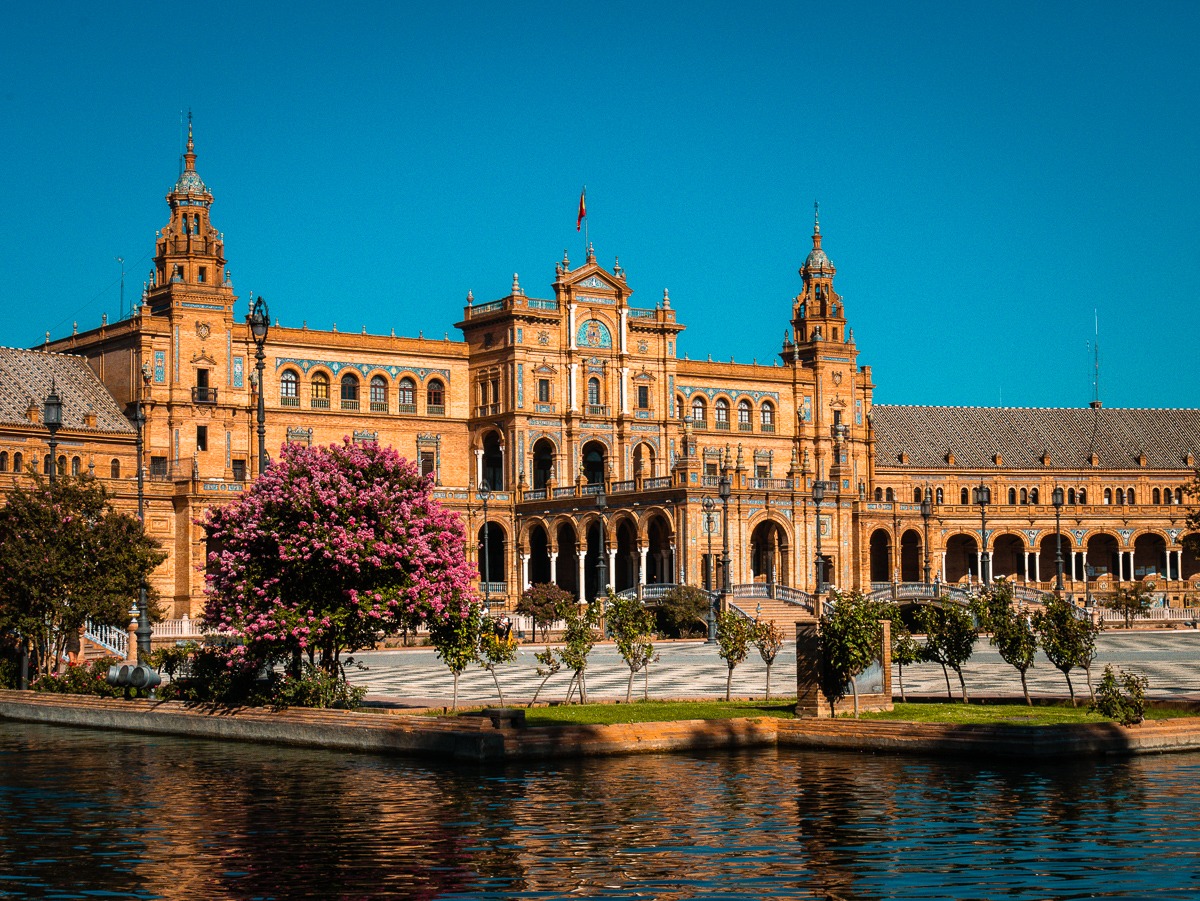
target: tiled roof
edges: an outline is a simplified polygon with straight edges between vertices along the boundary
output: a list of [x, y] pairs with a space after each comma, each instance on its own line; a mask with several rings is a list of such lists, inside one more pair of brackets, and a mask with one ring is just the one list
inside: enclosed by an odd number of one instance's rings
[[[1188, 453], [1200, 459], [1200, 409], [998, 408], [876, 405], [871, 411], [876, 440], [876, 466], [883, 468], [950, 468], [946, 454], [953, 453], [956, 468], [996, 468], [995, 455], [1000, 454], [1003, 468], [1090, 468], [1089, 456], [1095, 452], [1099, 468], [1139, 469], [1138, 454], [1145, 454], [1147, 469], [1185, 469]], [[1042, 454], [1049, 454], [1049, 462], [1043, 465]]]
[[[0, 347], [0, 424], [14, 424], [29, 425], [28, 408], [31, 402], [40, 410], [53, 387], [57, 389], [63, 405], [63, 430], [133, 433], [135, 429], [83, 357]], [[90, 412], [96, 415], [96, 425], [90, 429], [85, 424], [84, 416]]]

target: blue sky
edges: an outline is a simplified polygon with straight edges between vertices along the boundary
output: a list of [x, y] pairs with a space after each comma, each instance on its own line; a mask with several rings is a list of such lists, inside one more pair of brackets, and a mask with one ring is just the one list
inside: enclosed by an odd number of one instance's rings
[[775, 360], [810, 243], [814, 199], [863, 363], [873, 366], [877, 403], [1078, 406], [1090, 401], [1094, 310], [1100, 325], [1100, 395], [1106, 406], [1195, 406], [1200, 230], [1199, 6], [1195, 4], [1034, 3], [726, 4], [217, 4], [27, 4], [7, 9], [0, 58], [0, 264], [6, 277], [0, 343], [25, 347], [120, 314], [118, 255], [127, 261], [126, 305], [139, 294], [179, 165], [181, 108], [194, 112], [199, 171], [214, 194], [213, 221], [223, 233], [236, 292], [262, 294], [283, 324], [454, 337], [468, 289], [481, 301], [506, 294], [516, 271], [527, 294], [546, 297], [565, 247], [575, 265], [584, 257], [574, 218], [581, 184], [587, 183], [590, 238], [603, 265], [620, 256], [639, 306], [653, 306], [665, 287], [686, 326], [679, 348], [693, 357]]

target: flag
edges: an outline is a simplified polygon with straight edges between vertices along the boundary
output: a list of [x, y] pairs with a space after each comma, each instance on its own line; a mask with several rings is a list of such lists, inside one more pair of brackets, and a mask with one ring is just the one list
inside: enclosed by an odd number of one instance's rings
[[586, 215], [586, 185], [581, 191], [579, 203], [577, 219], [577, 231], [580, 231], [582, 222]]

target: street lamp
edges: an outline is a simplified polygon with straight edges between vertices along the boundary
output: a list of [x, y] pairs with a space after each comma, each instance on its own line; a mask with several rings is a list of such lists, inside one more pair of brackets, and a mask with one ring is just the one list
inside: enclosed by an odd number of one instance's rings
[[815, 595], [816, 601], [814, 606], [816, 613], [820, 614], [820, 602], [822, 590], [823, 560], [821, 549], [821, 536], [820, 507], [825, 495], [825, 484], [817, 479], [812, 486], [812, 497], [815, 508], [815, 524], [816, 554], [815, 559], [816, 587]]
[[930, 584], [929, 524], [933, 505], [931, 488], [927, 486], [920, 506], [924, 529], [924, 582], [927, 590]]
[[[136, 635], [137, 639], [137, 661], [139, 665], [148, 665], [148, 658], [151, 651], [151, 640], [153, 629], [150, 620], [146, 585], [143, 579], [139, 586]], [[144, 429], [146, 418], [139, 398], [135, 403], [137, 489], [138, 495], [138, 518], [144, 534], [144, 478], [142, 465], [144, 442]]]
[[484, 609], [490, 609], [489, 561], [489, 534], [488, 511], [487, 507], [491, 492], [489, 484], [485, 478], [478, 487], [477, 494], [483, 506], [483, 563], [482, 572], [484, 600]]
[[608, 580], [606, 557], [606, 543], [605, 512], [607, 504], [602, 481], [596, 494], [596, 505], [599, 516], [599, 531], [597, 571], [598, 579], [596, 598], [600, 599], [605, 598]]
[[990, 585], [990, 565], [991, 561], [988, 546], [986, 524], [986, 508], [990, 501], [990, 490], [981, 480], [980, 485], [974, 489], [975, 503], [979, 505], [981, 513], [981, 536], [982, 542], [981, 559], [981, 580], [984, 587]]
[[1055, 509], [1056, 527], [1056, 580], [1055, 591], [1060, 597], [1064, 587], [1063, 573], [1064, 565], [1061, 536], [1061, 511], [1064, 504], [1064, 493], [1061, 487], [1056, 486], [1052, 493], [1052, 503]]
[[715, 501], [711, 496], [707, 496], [701, 501], [704, 512], [708, 546], [708, 552], [706, 560], [705, 587], [709, 594], [709, 603], [707, 623], [708, 629], [708, 643], [716, 642], [716, 621], [715, 598], [713, 591], [713, 553], [712, 549], [713, 511], [716, 505]]
[[43, 418], [44, 423], [50, 435], [49, 442], [50, 461], [49, 478], [49, 485], [52, 492], [54, 488], [57, 468], [57, 459], [56, 450], [57, 446], [56, 435], [62, 424], [62, 402], [56, 390], [56, 386], [52, 380], [52, 388], [51, 392], [44, 401]]
[[258, 377], [257, 424], [259, 470], [260, 474], [267, 468], [265, 417], [265, 387], [264, 383], [265, 361], [264, 347], [269, 329], [269, 312], [265, 302], [260, 295], [256, 300], [247, 318], [256, 347], [256, 369]]
[[729, 551], [729, 500], [731, 492], [731, 483], [727, 464], [723, 469], [718, 485], [718, 493], [723, 505], [722, 534], [722, 591], [723, 605], [728, 603], [728, 598], [730, 591], [730, 573], [731, 561]]

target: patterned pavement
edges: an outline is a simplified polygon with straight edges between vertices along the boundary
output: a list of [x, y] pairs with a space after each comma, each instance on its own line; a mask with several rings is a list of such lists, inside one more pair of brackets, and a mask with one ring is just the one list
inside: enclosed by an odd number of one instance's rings
[[[1186, 697], [1200, 699], [1200, 632], [1177, 630], [1156, 632], [1106, 632], [1098, 638], [1098, 661], [1092, 666], [1093, 679], [1097, 683], [1106, 663], [1145, 674], [1149, 681], [1148, 695], [1161, 698]], [[372, 699], [419, 706], [449, 705], [454, 684], [450, 673], [430, 649], [405, 649], [355, 654], [366, 669], [347, 668], [351, 682], [367, 686]], [[716, 648], [695, 640], [658, 643], [659, 661], [649, 668], [649, 696], [653, 698], [724, 697], [727, 669]], [[981, 638], [963, 672], [969, 696], [1020, 695], [1019, 675]], [[589, 699], [624, 700], [629, 671], [612, 644], [599, 644], [590, 655], [587, 679]], [[532, 698], [540, 682], [533, 654], [545, 645], [525, 644], [514, 663], [499, 668], [498, 675], [507, 703], [523, 703]], [[751, 648], [748, 658], [733, 671], [732, 693], [740, 697], [763, 697], [767, 671], [756, 649]], [[495, 703], [498, 699], [492, 674], [474, 665], [460, 676], [459, 703]], [[904, 690], [915, 695], [944, 694], [946, 686], [941, 668], [933, 663], [904, 668]], [[1066, 696], [1067, 686], [1062, 674], [1041, 653], [1028, 675], [1031, 695]], [[780, 652], [772, 669], [772, 695], [795, 694], [795, 645], [789, 641]], [[564, 671], [550, 678], [541, 692], [541, 700], [562, 700], [571, 677]], [[1083, 671], [1072, 671], [1077, 696], [1087, 697]], [[642, 697], [643, 677], [640, 672], [634, 682], [634, 698]], [[893, 667], [893, 691], [899, 697], [898, 671]], [[954, 673], [949, 674], [956, 697], [959, 689]]]

